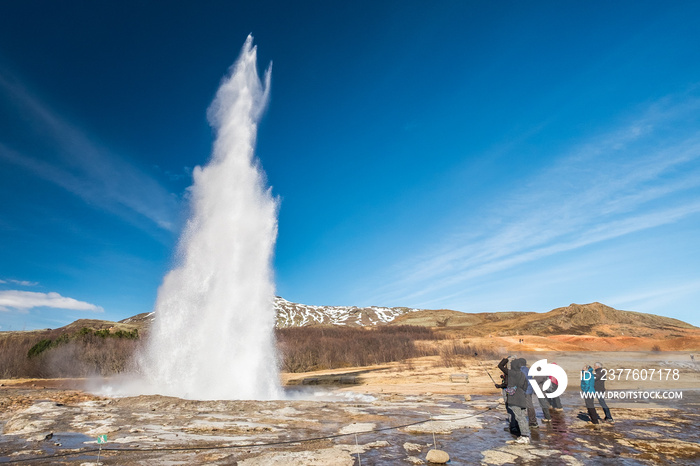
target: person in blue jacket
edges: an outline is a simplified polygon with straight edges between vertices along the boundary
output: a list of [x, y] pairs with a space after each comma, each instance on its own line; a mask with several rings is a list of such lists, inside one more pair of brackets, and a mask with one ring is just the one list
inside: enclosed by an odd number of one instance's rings
[[588, 414], [593, 424], [599, 424], [599, 417], [594, 405], [595, 396], [595, 375], [593, 369], [590, 365], [584, 365], [581, 374], [581, 392], [584, 399]]

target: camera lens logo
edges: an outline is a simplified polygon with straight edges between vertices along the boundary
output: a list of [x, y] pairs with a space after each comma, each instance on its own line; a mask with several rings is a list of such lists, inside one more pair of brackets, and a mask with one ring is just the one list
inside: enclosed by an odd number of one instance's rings
[[[559, 366], [555, 364], [549, 364], [545, 358], [534, 363], [530, 368], [528, 374], [531, 379], [529, 380], [534, 392], [538, 398], [554, 398], [563, 394], [568, 384], [568, 378], [566, 372]], [[545, 377], [553, 377], [557, 380], [558, 386], [552, 393], [548, 392], [551, 388], [553, 384], [552, 380], [547, 378], [541, 387], [533, 377]]]

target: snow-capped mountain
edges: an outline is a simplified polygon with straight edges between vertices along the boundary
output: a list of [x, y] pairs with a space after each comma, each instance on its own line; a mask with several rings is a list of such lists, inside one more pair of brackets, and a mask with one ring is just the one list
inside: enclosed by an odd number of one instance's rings
[[280, 297], [276, 297], [275, 306], [277, 313], [277, 327], [281, 328], [325, 324], [349, 326], [369, 326], [387, 324], [399, 316], [420, 310], [402, 307], [387, 308], [383, 307], [369, 307], [363, 308], [352, 306], [318, 306], [295, 303], [286, 300]]
[[[402, 315], [421, 310], [402, 307], [387, 308], [383, 307], [368, 307], [362, 308], [354, 306], [317, 306], [294, 303], [277, 296], [274, 303], [277, 314], [277, 328], [298, 327], [323, 324], [349, 326], [370, 326], [387, 324]], [[119, 322], [149, 327], [155, 316], [153, 312], [136, 315]]]

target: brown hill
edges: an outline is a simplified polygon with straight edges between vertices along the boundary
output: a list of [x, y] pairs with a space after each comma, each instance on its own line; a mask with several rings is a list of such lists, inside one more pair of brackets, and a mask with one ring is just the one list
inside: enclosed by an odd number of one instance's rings
[[575, 304], [555, 309], [546, 313], [526, 316], [515, 324], [526, 333], [540, 335], [560, 335], [564, 334], [578, 335], [617, 336], [622, 335], [643, 337], [652, 336], [659, 333], [680, 333], [684, 330], [697, 328], [680, 320], [637, 312], [618, 310], [600, 303], [596, 302], [582, 305]]
[[521, 335], [587, 335], [603, 337], [621, 336], [646, 337], [683, 337], [689, 332], [695, 335], [700, 329], [682, 321], [676, 319], [637, 312], [618, 310], [595, 301], [589, 304], [573, 304], [544, 313], [526, 312], [504, 312], [467, 314], [450, 310], [420, 311], [398, 317], [391, 325], [421, 325], [459, 330], [463, 333], [478, 336], [491, 335], [498, 336]]
[[500, 326], [504, 329], [508, 329], [513, 321], [517, 321], [527, 316], [540, 314], [532, 312], [506, 312], [484, 313], [466, 313], [450, 310], [423, 310], [400, 316], [392, 321], [390, 325], [412, 325], [443, 328], [459, 328], [472, 331], [472, 333], [479, 334], [492, 333], [493, 329]]
[[71, 333], [77, 332], [84, 328], [87, 328], [93, 330], [107, 330], [113, 333], [120, 330], [125, 331], [131, 331], [135, 329], [140, 330], [139, 326], [127, 323], [123, 321], [115, 322], [103, 320], [89, 319], [79, 319], [72, 323], [58, 329], [70, 334]]
[[121, 324], [132, 326], [138, 329], [140, 333], [146, 332], [150, 327], [153, 321], [154, 317], [154, 312], [149, 312], [147, 313], [142, 313], [119, 321], [118, 323]]

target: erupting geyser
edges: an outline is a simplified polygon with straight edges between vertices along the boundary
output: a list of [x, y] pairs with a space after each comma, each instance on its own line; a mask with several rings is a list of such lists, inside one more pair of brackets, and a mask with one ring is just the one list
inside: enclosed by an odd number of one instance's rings
[[158, 292], [154, 325], [150, 334], [147, 348], [140, 360], [140, 369], [152, 391], [161, 394], [193, 399], [272, 399], [281, 396], [274, 338], [275, 312], [273, 302], [275, 293], [271, 263], [277, 232], [277, 202], [267, 186], [264, 173], [254, 156], [257, 125], [268, 101], [270, 71], [268, 67], [262, 83], [256, 69], [256, 50], [249, 35], [238, 59], [221, 85], [208, 111], [208, 119], [217, 132], [211, 158], [206, 167], [195, 167], [193, 185], [190, 189], [191, 214], [179, 243], [177, 266], [167, 274]]

